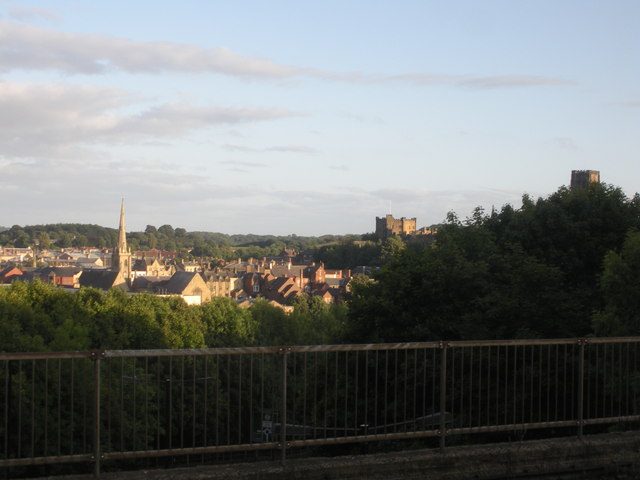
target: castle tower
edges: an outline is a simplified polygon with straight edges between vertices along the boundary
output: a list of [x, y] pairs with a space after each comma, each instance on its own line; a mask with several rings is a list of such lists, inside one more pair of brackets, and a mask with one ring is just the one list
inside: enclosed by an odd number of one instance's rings
[[592, 170], [572, 170], [571, 177], [571, 189], [578, 190], [582, 190], [586, 189], [591, 184], [595, 184], [600, 183], [600, 172]]
[[113, 252], [111, 271], [121, 272], [124, 278], [128, 280], [131, 278], [131, 263], [132, 255], [127, 245], [125, 225], [125, 213], [124, 200], [123, 198], [121, 208], [118, 239], [118, 243]]

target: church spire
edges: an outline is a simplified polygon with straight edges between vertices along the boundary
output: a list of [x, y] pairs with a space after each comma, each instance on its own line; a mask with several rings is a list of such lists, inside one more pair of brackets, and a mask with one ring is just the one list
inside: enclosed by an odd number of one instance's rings
[[112, 271], [121, 272], [123, 276], [126, 280], [129, 280], [131, 276], [131, 267], [132, 255], [127, 245], [125, 223], [125, 215], [124, 198], [122, 199], [118, 238], [118, 242], [113, 251], [111, 269]]
[[126, 238], [125, 219], [125, 212], [124, 197], [122, 200], [120, 218], [118, 243], [117, 248], [120, 253], [125, 253], [128, 251]]

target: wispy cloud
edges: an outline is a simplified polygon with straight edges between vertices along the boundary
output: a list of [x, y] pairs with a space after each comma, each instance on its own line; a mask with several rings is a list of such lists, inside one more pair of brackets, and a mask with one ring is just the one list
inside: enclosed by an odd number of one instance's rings
[[640, 100], [636, 101], [628, 101], [618, 102], [614, 105], [618, 105], [623, 107], [636, 108], [640, 108]]
[[558, 78], [554, 78], [538, 76], [528, 76], [506, 75], [504, 76], [491, 76], [463, 79], [457, 82], [460, 86], [482, 89], [509, 88], [533, 87], [540, 86], [561, 86], [576, 85], [576, 82], [571, 81]]
[[387, 74], [356, 72], [336, 72], [315, 68], [281, 64], [265, 58], [245, 56], [223, 47], [209, 48], [163, 41], [136, 41], [123, 38], [104, 35], [69, 33], [34, 26], [15, 23], [0, 19], [0, 72], [7, 72], [18, 69], [25, 70], [55, 70], [73, 74], [102, 74], [112, 70], [118, 70], [130, 73], [158, 74], [167, 73], [208, 73], [248, 78], [278, 80], [289, 80], [302, 77], [341, 82], [364, 84], [375, 84], [399, 82], [421, 86], [444, 85], [483, 89], [575, 85], [572, 81], [550, 77], [523, 75], [483, 76], [421, 73]]
[[317, 150], [311, 147], [290, 145], [288, 146], [277, 146], [262, 148], [249, 147], [240, 145], [227, 144], [222, 146], [225, 150], [234, 152], [255, 153], [268, 153], [272, 152], [293, 153], [313, 154], [317, 153]]
[[125, 90], [82, 85], [32, 84], [9, 82], [0, 82], [0, 156], [19, 157], [50, 156], [67, 157], [87, 154], [85, 147], [90, 144], [103, 144], [108, 145], [145, 143], [183, 137], [197, 131], [215, 126], [274, 120], [299, 116], [304, 114], [273, 108], [260, 108], [204, 106], [181, 103], [166, 103], [149, 107], [138, 106], [139, 100]]
[[259, 168], [263, 168], [267, 166], [266, 164], [262, 163], [254, 162], [238, 161], [234, 161], [228, 160], [230, 161], [223, 161], [219, 163], [226, 165], [229, 165], [233, 167], [238, 167]]
[[43, 19], [59, 23], [62, 19], [58, 14], [49, 10], [44, 9], [20, 6], [16, 6], [8, 8], [8, 17], [21, 21], [28, 21], [36, 19]]
[[576, 144], [575, 143], [572, 138], [566, 137], [557, 137], [553, 139], [555, 145], [560, 148], [562, 149], [569, 150], [576, 150], [577, 148]]

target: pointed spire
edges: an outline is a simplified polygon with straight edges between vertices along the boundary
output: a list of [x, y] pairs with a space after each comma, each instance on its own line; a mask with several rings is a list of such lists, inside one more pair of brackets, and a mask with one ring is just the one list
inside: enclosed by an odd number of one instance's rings
[[125, 212], [124, 197], [122, 200], [120, 218], [119, 228], [118, 247], [118, 252], [127, 252], [126, 230], [125, 227]]

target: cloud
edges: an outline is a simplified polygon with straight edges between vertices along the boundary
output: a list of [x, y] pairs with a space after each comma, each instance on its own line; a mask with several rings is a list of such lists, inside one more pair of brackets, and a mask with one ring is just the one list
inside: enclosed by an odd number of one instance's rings
[[616, 105], [632, 108], [640, 108], [640, 101], [623, 101], [625, 102], [620, 102], [616, 103]]
[[229, 165], [235, 167], [242, 167], [257, 168], [255, 167], [262, 168], [267, 166], [267, 165], [263, 163], [252, 162], [238, 161], [222, 161], [221, 164]]
[[357, 122], [362, 123], [369, 123], [382, 124], [384, 123], [382, 119], [378, 117], [360, 115], [347, 112], [344, 112], [339, 114], [340, 117]]
[[281, 64], [264, 58], [245, 56], [223, 47], [209, 48], [163, 41], [137, 41], [105, 35], [70, 33], [28, 25], [19, 24], [0, 19], [0, 73], [15, 70], [55, 70], [73, 74], [101, 74], [114, 70], [137, 74], [190, 73], [209, 73], [246, 78], [276, 80], [289, 80], [302, 77], [341, 82], [361, 84], [374, 84], [399, 82], [422, 86], [443, 85], [469, 87], [479, 89], [574, 85], [574, 82], [551, 77], [514, 75], [476, 77], [468, 75], [411, 73], [393, 75], [361, 72], [334, 72], [322, 69]]
[[57, 23], [62, 21], [61, 17], [57, 14], [51, 11], [43, 9], [18, 6], [8, 8], [8, 16], [16, 20], [25, 21], [41, 19], [52, 21]]
[[222, 146], [225, 150], [234, 152], [255, 153], [267, 153], [271, 152], [294, 153], [313, 154], [317, 153], [317, 150], [313, 148], [304, 146], [276, 146], [264, 148], [257, 148], [231, 144], [227, 144]]
[[86, 146], [92, 144], [139, 144], [183, 137], [200, 130], [220, 125], [229, 125], [294, 117], [304, 114], [272, 108], [260, 108], [201, 106], [184, 103], [168, 103], [142, 108], [138, 104], [139, 100], [125, 90], [81, 85], [35, 84], [0, 82], [0, 156], [19, 157], [36, 157], [41, 156], [70, 157], [87, 155]]
[[555, 137], [554, 140], [555, 145], [562, 149], [571, 150], [577, 150], [577, 147], [572, 139], [568, 137]]
[[576, 82], [566, 80], [557, 78], [537, 76], [528, 76], [507, 75], [503, 76], [490, 76], [464, 79], [457, 82], [460, 86], [482, 89], [509, 88], [535, 87], [540, 86], [563, 86], [576, 85]]

